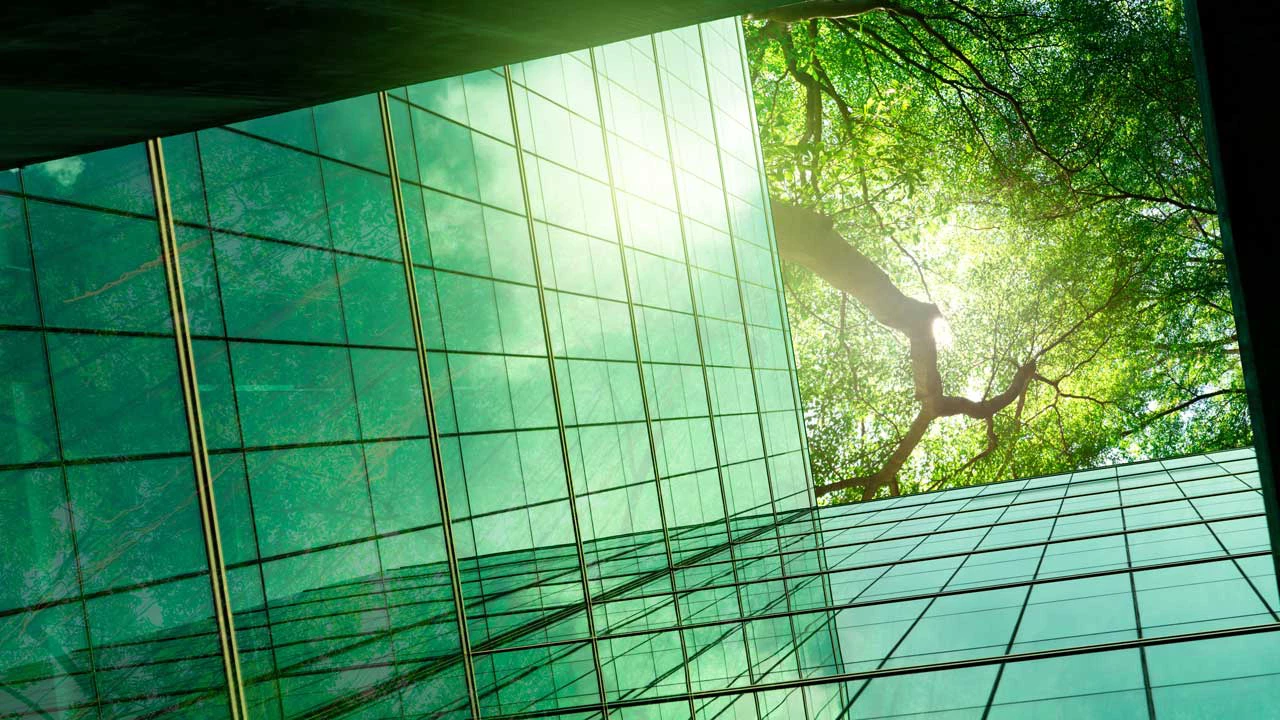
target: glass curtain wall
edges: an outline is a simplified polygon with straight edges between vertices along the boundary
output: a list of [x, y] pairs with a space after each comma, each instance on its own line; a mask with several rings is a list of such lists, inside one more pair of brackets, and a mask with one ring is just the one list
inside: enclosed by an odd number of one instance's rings
[[0, 667], [0, 718], [699, 718], [1271, 717], [1280, 699], [1280, 623], [1253, 451], [1241, 450], [840, 506], [814, 507], [781, 285], [739, 29], [729, 20], [0, 174]]
[[143, 717], [180, 707], [196, 715], [225, 716], [229, 700], [199, 487], [179, 359], [171, 294], [176, 290], [165, 270], [154, 191], [145, 147], [131, 146], [0, 174], [0, 480], [0, 714], [9, 717]]
[[[0, 491], [1, 495], [0, 715], [20, 717], [346, 717], [470, 717], [593, 706], [686, 693], [732, 671], [739, 685], [761, 678], [770, 651], [740, 668], [753, 643], [783, 647], [794, 631], [785, 620], [714, 633], [679, 630], [687, 622], [789, 608], [792, 595], [823, 584], [782, 580], [775, 512], [801, 512], [813, 505], [796, 386], [737, 23], [728, 21], [1, 173], [4, 309], [0, 324]], [[734, 584], [771, 577], [749, 591]]]

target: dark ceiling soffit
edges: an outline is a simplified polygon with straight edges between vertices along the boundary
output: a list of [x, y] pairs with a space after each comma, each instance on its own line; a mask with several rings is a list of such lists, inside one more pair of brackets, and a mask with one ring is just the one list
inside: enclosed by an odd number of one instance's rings
[[1280, 306], [1276, 294], [1276, 272], [1280, 265], [1275, 226], [1276, 167], [1280, 165], [1280, 110], [1259, 97], [1259, 89], [1274, 87], [1275, 39], [1280, 28], [1280, 11], [1274, 3], [1255, 3], [1242, 0], [1185, 0], [1214, 180], [1253, 431], [1274, 559], [1280, 570], [1280, 488], [1277, 484], [1276, 466], [1280, 459]]
[[463, 0], [284, 0], [229, 3], [140, 1], [116, 3], [70, 15], [55, 4], [13, 3], [0, 13], [0, 169], [191, 131], [407, 85], [561, 53], [785, 4], [776, 0], [520, 0], [486, 3]]

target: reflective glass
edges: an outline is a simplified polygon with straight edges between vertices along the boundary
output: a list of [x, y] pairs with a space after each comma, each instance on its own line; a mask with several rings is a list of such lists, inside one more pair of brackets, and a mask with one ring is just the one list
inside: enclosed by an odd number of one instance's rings
[[[175, 326], [147, 155], [137, 145], [0, 173], [0, 523], [0, 717], [226, 717], [241, 694], [251, 718], [448, 718], [481, 717], [655, 719], [1101, 717], [1266, 717], [1275, 708], [1276, 592], [1252, 450], [1244, 449], [836, 506], [816, 506], [740, 24], [730, 19], [163, 139], [187, 319]], [[213, 523], [201, 513], [192, 430], [206, 439], [222, 564], [209, 570]], [[187, 402], [177, 348], [190, 339], [201, 423]], [[238, 650], [221, 641], [213, 591], [222, 581]], [[229, 688], [223, 662], [235, 660], [241, 680]]]

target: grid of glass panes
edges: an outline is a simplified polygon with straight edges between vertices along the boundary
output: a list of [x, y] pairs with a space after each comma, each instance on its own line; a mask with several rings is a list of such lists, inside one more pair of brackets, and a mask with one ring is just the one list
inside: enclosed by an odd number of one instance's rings
[[[485, 717], [662, 718], [732, 718], [1083, 715], [1102, 708], [1135, 716], [1224, 707], [1232, 717], [1261, 716], [1274, 700], [1280, 640], [1271, 629], [1277, 604], [1252, 453], [1243, 451], [814, 510], [789, 347], [738, 28], [724, 21], [572, 54], [394, 90], [385, 95], [407, 230], [401, 242], [379, 97], [370, 96], [164, 141], [181, 264], [243, 674], [251, 717], [467, 717], [469, 665]], [[1, 317], [0, 523], [0, 714], [27, 717], [226, 715], [226, 692], [211, 609], [149, 174], [137, 146], [0, 174], [0, 287], [13, 299]], [[446, 554], [434, 467], [442, 467], [457, 553]], [[461, 655], [451, 576], [459, 576], [471, 654]], [[418, 355], [428, 364], [438, 437], [430, 438]], [[1002, 657], [1035, 652], [1051, 656], [1002, 664]]]
[[802, 420], [785, 311], [760, 158], [754, 111], [740, 28], [734, 21], [720, 21], [700, 26], [704, 67], [710, 94], [717, 152], [729, 219], [729, 231], [736, 259], [736, 271], [751, 353], [753, 380], [764, 438], [764, 448], [778, 511], [813, 506], [812, 487], [802, 449]]
[[[791, 581], [818, 574], [830, 582], [831, 601], [782, 612], [766, 608], [746, 619], [689, 616], [682, 627], [687, 637], [734, 638], [746, 627], [749, 649], [722, 643], [723, 655], [707, 658], [691, 648], [690, 670], [697, 717], [785, 718], [908, 717], [1086, 717], [1269, 717], [1280, 692], [1280, 630], [1276, 590], [1253, 452], [1240, 450], [813, 510], [770, 518], [788, 557], [803, 555], [791, 539], [812, 534], [816, 520], [828, 567], [827, 571], [788, 571]], [[614, 704], [609, 711], [622, 717], [685, 717], [688, 709], [673, 696], [640, 695]], [[652, 683], [669, 659], [659, 647], [639, 646], [630, 664], [639, 684]], [[752, 626], [780, 620], [790, 623], [789, 632], [751, 633]], [[743, 673], [749, 651], [767, 665]], [[601, 638], [606, 643], [643, 634], [616, 631]], [[716, 589], [714, 582], [683, 593], [685, 599]], [[749, 691], [756, 683], [779, 683], [777, 690]], [[567, 717], [548, 712], [525, 717]], [[941, 667], [968, 661], [973, 667]]]
[[[762, 165], [740, 28], [733, 22], [712, 22], [699, 27], [702, 61], [711, 103], [714, 135], [744, 316], [766, 461], [777, 512], [812, 506], [813, 500], [803, 448], [804, 437], [790, 428], [803, 426], [781, 284], [765, 191]], [[816, 529], [803, 516], [792, 521], [799, 532], [777, 538], [783, 553], [777, 566], [769, 555], [772, 542], [757, 544], [738, 555], [761, 556], [750, 561], [758, 575], [770, 581], [758, 584], [763, 592], [749, 592], [751, 612], [760, 613], [760, 606], [789, 611], [829, 605], [832, 599], [824, 570], [824, 555], [815, 543]], [[830, 658], [837, 656], [830, 624], [817, 615], [804, 618], [775, 619], [746, 625], [751, 643], [751, 664], [757, 682], [790, 680], [806, 673], [803, 656]], [[774, 648], [797, 647], [795, 658]]]
[[169, 139], [164, 142], [203, 410], [247, 704], [252, 717], [294, 717], [323, 708], [342, 708], [352, 693], [367, 693], [381, 713], [449, 713], [464, 694], [453, 605], [436, 496], [430, 441], [378, 97], [364, 97]]
[[[771, 467], [748, 343], [757, 341], [748, 326], [718, 159], [705, 167], [697, 230], [681, 206], [653, 38], [498, 70], [391, 91], [387, 100], [404, 205], [395, 208], [378, 97], [370, 96], [165, 140], [164, 144], [204, 420], [248, 707], [253, 715], [343, 712], [355, 695], [391, 713], [466, 712], [447, 568], [460, 575], [483, 712], [524, 710], [690, 689], [684, 666], [731, 662], [746, 638], [695, 637], [672, 630], [687, 616], [740, 616], [751, 599], [718, 590], [675, 597], [674, 591], [740, 577], [728, 531], [768, 556], [780, 547], [768, 521], [731, 519], [772, 509], [782, 469]], [[446, 558], [432, 486], [432, 457], [415, 354], [427, 357], [457, 553]], [[137, 289], [161, 264], [147, 256], [94, 294], [124, 298], [124, 315], [167, 307]], [[687, 82], [701, 88], [701, 152], [716, 155], [700, 36], [695, 28]], [[120, 150], [29, 168], [69, 187]], [[664, 648], [663, 683], [638, 688], [631, 666], [652, 648]], [[184, 426], [156, 413], [164, 432], [141, 432], [113, 408], [114, 429], [151, 440]], [[744, 563], [742, 577], [769, 575], [780, 567], [775, 557]], [[592, 635], [652, 630], [639, 641], [594, 640]], [[111, 368], [98, 379], [107, 391], [133, 377]], [[421, 316], [414, 319], [403, 277], [408, 263]], [[396, 211], [404, 212], [411, 265], [397, 236]], [[552, 677], [572, 679], [553, 693], [528, 693]], [[132, 256], [118, 253], [92, 270], [105, 273]], [[778, 583], [762, 596], [772, 608], [784, 597]], [[81, 180], [73, 203], [97, 202]], [[413, 321], [421, 322], [424, 348], [414, 348]], [[735, 110], [749, 111], [743, 84]], [[624, 96], [648, 109], [633, 116]], [[132, 386], [120, 396], [147, 401]]]
[[[439, 428], [471, 643], [476, 650], [490, 651], [547, 640], [588, 640], [581, 569], [576, 553], [574, 509], [571, 505], [541, 307], [506, 76], [503, 72], [485, 71], [393, 91], [389, 99], [410, 233], [422, 237], [423, 252], [415, 253], [414, 263]], [[509, 707], [509, 697], [543, 681], [541, 673], [581, 673], [589, 679], [561, 692], [567, 701], [596, 701], [593, 652], [588, 642], [579, 642], [555, 656], [540, 650], [515, 650], [477, 658], [475, 668], [483, 712], [499, 712]], [[543, 669], [520, 677], [531, 666]]]
[[204, 541], [151, 175], [144, 146], [135, 145], [0, 173], [0, 717], [136, 717], [173, 712], [203, 717], [228, 717], [229, 707]]

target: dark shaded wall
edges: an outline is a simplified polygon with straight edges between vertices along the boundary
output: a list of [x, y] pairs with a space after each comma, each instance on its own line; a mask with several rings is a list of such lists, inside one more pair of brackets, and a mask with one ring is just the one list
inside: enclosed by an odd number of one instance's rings
[[484, 3], [465, 0], [373, 0], [353, 3], [328, 0], [256, 0], [238, 3], [121, 1], [76, 14], [51, 4], [13, 3], [0, 14], [0, 169], [214, 126], [405, 85], [551, 55], [782, 4], [776, 0], [536, 0]]
[[1280, 160], [1280, 111], [1264, 97], [1274, 85], [1276, 39], [1280, 26], [1280, 11], [1271, 3], [1187, 1], [1202, 101], [1206, 114], [1207, 143], [1214, 168], [1215, 191], [1222, 218], [1223, 237], [1240, 340], [1242, 360], [1273, 547], [1280, 547], [1280, 489], [1276, 485], [1275, 464], [1280, 455], [1280, 337], [1280, 303], [1276, 302], [1274, 277], [1280, 256], [1275, 244], [1276, 165]]

